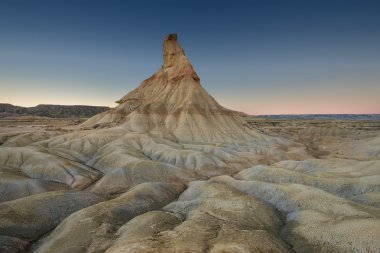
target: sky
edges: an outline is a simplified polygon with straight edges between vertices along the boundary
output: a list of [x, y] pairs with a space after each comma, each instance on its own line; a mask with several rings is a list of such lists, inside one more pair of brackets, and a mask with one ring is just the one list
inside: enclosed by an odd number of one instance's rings
[[22, 106], [34, 106], [38, 104], [75, 104], [116, 106], [115, 101], [126, 94], [159, 69], [162, 63], [162, 44], [165, 34], [177, 32], [179, 42], [201, 79], [201, 83], [212, 96], [225, 107], [255, 115], [265, 114], [366, 113], [380, 113], [380, 0], [313, 0], [211, 1], [119, 0], [98, 1], [94, 0], [0, 0], [0, 103], [10, 103]]

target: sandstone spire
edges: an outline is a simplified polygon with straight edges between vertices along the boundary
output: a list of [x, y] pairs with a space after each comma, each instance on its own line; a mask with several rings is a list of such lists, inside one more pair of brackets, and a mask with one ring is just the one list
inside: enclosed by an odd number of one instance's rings
[[163, 63], [162, 67], [163, 71], [167, 72], [169, 80], [176, 78], [181, 78], [186, 75], [191, 77], [196, 80], [199, 80], [199, 78], [185, 54], [183, 50], [177, 41], [177, 34], [168, 34], [165, 38], [163, 45]]
[[97, 115], [85, 122], [82, 126], [91, 126], [95, 124], [104, 126], [111, 125], [120, 125], [134, 132], [146, 132], [164, 135], [169, 138], [181, 141], [212, 142], [227, 142], [244, 141], [248, 138], [255, 138], [259, 135], [243, 120], [240, 113], [229, 110], [223, 107], [201, 86], [199, 78], [178, 42], [176, 34], [170, 34], [165, 37], [163, 45], [163, 66], [149, 78], [143, 81], [140, 86], [117, 101], [119, 105], [108, 112]]
[[163, 45], [163, 68], [166, 68], [171, 67], [179, 63], [181, 57], [185, 56], [183, 49], [180, 46], [177, 41], [177, 34], [167, 34], [165, 38]]

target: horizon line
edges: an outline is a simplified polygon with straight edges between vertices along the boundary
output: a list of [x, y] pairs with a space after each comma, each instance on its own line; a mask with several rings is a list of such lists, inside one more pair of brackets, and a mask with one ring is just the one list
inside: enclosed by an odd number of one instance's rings
[[[238, 111], [238, 112], [242, 112], [247, 114], [251, 116], [282, 116], [293, 115], [291, 116], [298, 115], [348, 115], [380, 115], [380, 112], [372, 113], [368, 112], [356, 113], [323, 113], [325, 112], [317, 113], [283, 113], [265, 114], [261, 114], [247, 113], [242, 111]], [[20, 105], [18, 104], [16, 105], [10, 102], [0, 102], [0, 104], [10, 104], [8, 105], [23, 107], [28, 108], [35, 107], [39, 105], [44, 105], [73, 106], [85, 106], [104, 107], [113, 108], [115, 107], [104, 105], [83, 104], [58, 104], [42, 103], [31, 106]], [[232, 109], [226, 108], [227, 109], [231, 110]], [[236, 111], [238, 110], [233, 110]]]

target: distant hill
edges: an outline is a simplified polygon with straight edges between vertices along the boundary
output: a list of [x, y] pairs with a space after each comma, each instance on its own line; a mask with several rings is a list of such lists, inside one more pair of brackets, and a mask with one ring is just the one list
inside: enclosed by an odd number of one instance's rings
[[34, 107], [23, 107], [5, 103], [0, 103], [0, 117], [17, 116], [38, 116], [56, 118], [87, 118], [110, 109], [109, 107], [101, 106], [74, 105], [57, 105], [41, 104]]
[[288, 114], [290, 115], [259, 115], [255, 117], [257, 118], [274, 119], [301, 119], [308, 120], [306, 119], [325, 120], [373, 120], [377, 121], [380, 120], [380, 114], [302, 114], [298, 115], [296, 114], [292, 115]]

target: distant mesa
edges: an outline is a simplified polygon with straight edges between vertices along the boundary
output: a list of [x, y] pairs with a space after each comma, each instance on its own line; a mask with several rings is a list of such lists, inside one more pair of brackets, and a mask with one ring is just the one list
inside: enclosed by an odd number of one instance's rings
[[34, 107], [26, 107], [16, 106], [11, 104], [5, 103], [0, 103], [0, 117], [19, 116], [38, 116], [56, 118], [87, 118], [108, 110], [111, 108], [102, 106], [74, 105], [59, 105], [41, 104]]

